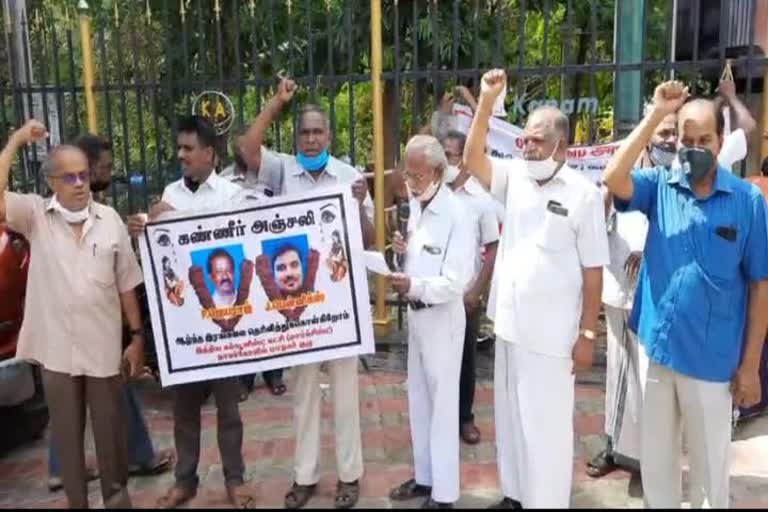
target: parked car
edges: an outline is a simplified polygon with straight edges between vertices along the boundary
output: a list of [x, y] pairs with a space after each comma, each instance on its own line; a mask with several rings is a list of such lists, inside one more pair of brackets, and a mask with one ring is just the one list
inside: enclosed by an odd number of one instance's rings
[[27, 275], [30, 261], [30, 253], [29, 244], [22, 236], [8, 230], [0, 223], [0, 295], [3, 299], [0, 303], [0, 419], [0, 454], [21, 444], [42, 437], [48, 422], [48, 411], [44, 399], [40, 370], [35, 366], [15, 358], [17, 341], [22, 322]]

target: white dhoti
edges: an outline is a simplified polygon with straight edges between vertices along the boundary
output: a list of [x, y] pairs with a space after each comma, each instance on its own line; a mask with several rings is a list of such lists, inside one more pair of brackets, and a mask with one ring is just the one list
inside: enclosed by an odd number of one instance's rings
[[629, 310], [604, 305], [607, 331], [607, 356], [605, 410], [605, 433], [611, 438], [614, 454], [627, 458], [632, 465], [639, 465], [643, 393], [648, 365], [648, 359], [635, 334], [630, 331], [628, 325]]
[[568, 508], [570, 501], [574, 446], [573, 412], [574, 408], [574, 378], [571, 359], [538, 354], [513, 343], [497, 339], [495, 350], [495, 417], [499, 476], [504, 496], [521, 502], [524, 508]]
[[690, 503], [692, 508], [727, 508], [729, 504], [729, 460], [731, 436], [731, 415], [732, 401], [729, 382], [710, 382], [691, 378], [651, 362], [647, 374], [643, 412], [641, 466], [644, 498], [647, 508], [680, 508], [682, 499], [681, 475], [682, 447], [682, 429], [685, 429], [690, 469]]
[[458, 410], [460, 369], [463, 351], [465, 316], [462, 302], [458, 300], [453, 302], [415, 311], [409, 309], [408, 318], [408, 370], [407, 387], [416, 484], [432, 487], [432, 500], [442, 503], [452, 503], [458, 500], [460, 494], [459, 441], [459, 414]]

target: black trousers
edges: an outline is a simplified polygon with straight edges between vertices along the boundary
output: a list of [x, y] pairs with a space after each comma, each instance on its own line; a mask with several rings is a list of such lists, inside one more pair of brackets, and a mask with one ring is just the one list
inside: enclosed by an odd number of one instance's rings
[[459, 407], [459, 419], [461, 424], [473, 422], [474, 418], [473, 409], [475, 392], [476, 374], [477, 336], [482, 309], [479, 307], [467, 312], [462, 362], [460, 374]]
[[201, 408], [210, 392], [214, 395], [217, 411], [217, 437], [225, 481], [228, 486], [243, 485], [244, 465], [242, 454], [243, 427], [239, 411], [239, 396], [240, 388], [237, 378], [227, 378], [210, 381], [186, 383], [174, 387], [174, 436], [178, 460], [175, 469], [176, 485], [188, 490], [196, 489], [199, 482], [197, 471], [200, 453], [201, 421]]

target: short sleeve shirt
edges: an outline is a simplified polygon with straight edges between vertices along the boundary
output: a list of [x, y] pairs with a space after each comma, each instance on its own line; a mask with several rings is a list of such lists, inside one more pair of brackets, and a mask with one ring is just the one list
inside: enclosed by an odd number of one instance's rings
[[641, 211], [648, 218], [649, 228], [630, 325], [644, 345], [649, 358], [658, 364], [697, 379], [714, 382], [726, 382], [731, 380], [740, 362], [745, 333], [748, 283], [768, 278], [768, 229], [766, 219], [766, 203], [758, 188], [718, 166], [712, 194], [705, 198], [695, 197], [685, 173], [678, 169], [651, 168], [632, 171], [634, 194], [629, 202], [614, 199], [618, 211]]
[[93, 202], [79, 242], [60, 213], [50, 206], [50, 200], [36, 195], [27, 195], [5, 192], [7, 227], [25, 236], [30, 243], [31, 255], [25, 302], [24, 320], [18, 342], [17, 357], [39, 363], [48, 370], [71, 375], [105, 378], [119, 374], [122, 356], [122, 319], [120, 294], [132, 290], [144, 280], [132, 247], [127, 230], [117, 212], [110, 207]]
[[463, 185], [453, 191], [457, 199], [462, 202], [465, 211], [471, 218], [473, 245], [476, 249], [471, 270], [472, 278], [468, 286], [472, 286], [476, 280], [482, 268], [482, 258], [481, 249], [488, 244], [499, 242], [499, 224], [497, 216], [497, 203], [475, 178], [469, 178]]

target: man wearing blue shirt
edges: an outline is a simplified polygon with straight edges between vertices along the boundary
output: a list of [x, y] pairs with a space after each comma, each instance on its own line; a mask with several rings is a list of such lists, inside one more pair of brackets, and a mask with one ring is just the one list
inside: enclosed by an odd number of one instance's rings
[[[723, 122], [712, 101], [697, 99], [686, 103], [688, 92], [680, 82], [666, 82], [655, 89], [654, 107], [630, 135], [607, 167], [604, 178], [619, 211], [638, 210], [649, 218], [649, 231], [630, 326], [637, 334], [649, 358], [642, 424], [641, 468], [646, 505], [653, 508], [679, 508], [681, 504], [681, 426], [686, 431], [690, 469], [690, 506], [728, 507], [729, 497], [729, 454], [731, 435], [730, 420], [733, 403], [743, 407], [760, 401], [759, 363], [768, 322], [768, 233], [765, 202], [757, 188], [737, 178], [716, 163], [722, 143]], [[683, 169], [648, 168], [632, 171], [632, 167], [661, 119], [678, 110], [678, 154]]]

